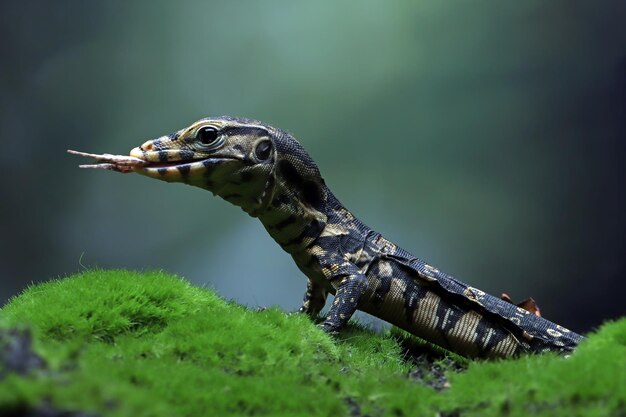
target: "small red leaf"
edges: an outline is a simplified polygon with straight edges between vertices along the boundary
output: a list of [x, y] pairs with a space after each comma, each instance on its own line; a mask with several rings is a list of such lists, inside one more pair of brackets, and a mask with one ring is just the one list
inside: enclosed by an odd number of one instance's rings
[[516, 304], [512, 300], [510, 296], [506, 293], [502, 293], [501, 298], [503, 300], [526, 310], [538, 317], [541, 317], [540, 309], [534, 299], [530, 297]]

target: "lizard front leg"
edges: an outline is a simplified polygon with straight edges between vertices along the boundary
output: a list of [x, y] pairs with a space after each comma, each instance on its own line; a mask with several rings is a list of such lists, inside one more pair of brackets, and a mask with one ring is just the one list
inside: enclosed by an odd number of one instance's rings
[[359, 273], [353, 274], [337, 278], [330, 282], [336, 289], [335, 298], [327, 316], [321, 327], [325, 331], [331, 333], [335, 333], [345, 326], [356, 310], [359, 301], [367, 289], [367, 279], [363, 274]]
[[307, 286], [302, 305], [298, 312], [305, 313], [312, 318], [316, 317], [324, 306], [326, 302], [328, 291], [325, 286], [310, 279], [308, 279]]

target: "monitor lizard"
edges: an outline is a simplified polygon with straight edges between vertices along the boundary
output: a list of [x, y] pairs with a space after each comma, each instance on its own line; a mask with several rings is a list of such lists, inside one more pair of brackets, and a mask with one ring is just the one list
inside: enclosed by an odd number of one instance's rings
[[205, 189], [240, 207], [251, 216], [258, 218], [271, 236], [294, 260], [299, 269], [309, 278], [300, 311], [316, 318], [322, 309], [329, 293], [335, 296], [327, 315], [320, 325], [327, 332], [334, 333], [343, 328], [358, 308], [424, 339], [463, 356], [491, 358], [516, 356], [520, 354], [554, 351], [564, 354], [573, 351], [583, 336], [540, 317], [535, 309], [513, 304], [508, 297], [501, 299], [459, 281], [401, 248], [364, 224], [342, 205], [326, 185], [316, 164], [298, 141], [289, 133], [255, 120], [225, 116], [202, 119], [174, 133], [150, 140], [131, 150], [130, 156], [68, 152], [94, 158], [96, 163], [80, 167], [107, 169], [125, 173], [133, 172], [163, 181], [184, 183]]

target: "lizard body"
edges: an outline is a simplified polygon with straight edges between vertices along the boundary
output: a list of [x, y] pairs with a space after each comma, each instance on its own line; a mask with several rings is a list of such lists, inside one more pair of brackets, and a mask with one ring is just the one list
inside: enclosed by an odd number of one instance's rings
[[342, 205], [325, 184], [316, 165], [298, 141], [284, 131], [253, 120], [229, 117], [203, 119], [175, 133], [151, 140], [132, 150], [130, 157], [82, 154], [97, 158], [103, 164], [85, 166], [137, 173], [169, 182], [180, 182], [206, 189], [243, 209], [250, 215], [258, 218], [275, 241], [292, 256], [299, 269], [309, 278], [301, 311], [315, 317], [324, 306], [329, 292], [336, 297], [321, 327], [328, 332], [339, 331], [348, 321], [357, 308], [447, 349], [468, 357], [507, 357], [525, 353], [552, 351], [570, 353], [584, 337], [515, 305], [460, 282], [394, 244], [364, 224]]

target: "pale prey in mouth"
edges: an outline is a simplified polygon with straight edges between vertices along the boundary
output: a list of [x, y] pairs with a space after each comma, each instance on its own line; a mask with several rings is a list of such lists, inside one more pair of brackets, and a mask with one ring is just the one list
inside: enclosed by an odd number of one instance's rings
[[99, 169], [110, 170], [125, 173], [135, 172], [140, 169], [149, 170], [157, 170], [165, 168], [174, 168], [180, 166], [189, 166], [200, 163], [206, 166], [225, 161], [233, 158], [206, 158], [187, 161], [154, 162], [131, 156], [108, 154], [98, 154], [88, 153], [72, 150], [66, 150], [71, 154], [96, 159], [96, 164], [83, 164], [79, 165], [80, 168], [93, 169]]
[[68, 153], [95, 159], [97, 163], [93, 164], [85, 164], [79, 165], [80, 168], [95, 169], [102, 169], [115, 171], [125, 173], [133, 172], [137, 168], [142, 168], [151, 165], [150, 162], [142, 159], [130, 156], [109, 154], [95, 154], [82, 152], [71, 150], [67, 150]]

